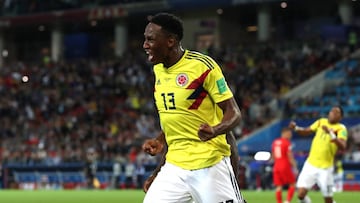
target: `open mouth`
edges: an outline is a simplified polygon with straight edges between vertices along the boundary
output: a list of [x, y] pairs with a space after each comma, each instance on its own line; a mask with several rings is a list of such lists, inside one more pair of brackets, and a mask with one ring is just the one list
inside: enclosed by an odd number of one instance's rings
[[146, 50], [146, 54], [148, 55], [148, 61], [152, 61], [154, 57], [153, 53], [152, 55], [151, 52], [147, 51]]

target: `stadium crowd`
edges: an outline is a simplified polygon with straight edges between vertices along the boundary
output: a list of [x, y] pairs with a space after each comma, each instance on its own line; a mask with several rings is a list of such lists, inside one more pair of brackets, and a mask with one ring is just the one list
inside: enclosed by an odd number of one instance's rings
[[[128, 154], [133, 146], [140, 143], [142, 139], [156, 135], [158, 131], [158, 124], [155, 116], [152, 95], [152, 80], [151, 66], [145, 62], [144, 55], [141, 50], [130, 52], [118, 60], [97, 61], [93, 60], [63, 61], [55, 64], [47, 61], [37, 64], [18, 62], [3, 67], [1, 73], [0, 91], [2, 96], [0, 100], [1, 123], [3, 123], [1, 130], [2, 140], [2, 158], [9, 162], [41, 162], [78, 161], [82, 159], [82, 150], [91, 147], [96, 147], [102, 160], [112, 160], [115, 154]], [[261, 126], [276, 116], [276, 112], [286, 106], [286, 102], [281, 100], [280, 96], [301, 82], [327, 67], [342, 57], [342, 49], [334, 48], [332, 43], [325, 46], [310, 46], [306, 45], [298, 46], [282, 44], [282, 46], [268, 45], [234, 47], [213, 54], [214, 58], [221, 64], [244, 115], [244, 124], [235, 132], [238, 138]], [[22, 76], [28, 76], [30, 81], [24, 81]]]

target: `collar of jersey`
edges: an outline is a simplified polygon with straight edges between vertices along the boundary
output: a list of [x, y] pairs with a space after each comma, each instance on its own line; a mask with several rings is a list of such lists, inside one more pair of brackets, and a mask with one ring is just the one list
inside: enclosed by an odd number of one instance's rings
[[166, 68], [163, 66], [165, 69], [170, 70], [174, 69], [178, 66], [179, 62], [180, 64], [182, 60], [183, 61], [185, 57], [188, 53], [188, 51], [189, 50], [185, 49], [184, 53], [180, 59], [181, 60], [179, 60], [173, 65], [168, 68]]

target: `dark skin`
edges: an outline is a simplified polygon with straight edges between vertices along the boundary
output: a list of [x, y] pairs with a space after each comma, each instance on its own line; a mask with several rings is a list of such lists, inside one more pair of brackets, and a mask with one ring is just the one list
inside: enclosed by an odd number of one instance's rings
[[[342, 120], [342, 115], [341, 111], [339, 107], [333, 107], [330, 111], [328, 115], [328, 119], [329, 123], [334, 124], [338, 123]], [[331, 142], [335, 143], [341, 151], [346, 149], [346, 140], [340, 138], [336, 138], [331, 140]], [[301, 128], [296, 130], [297, 134], [305, 136], [310, 135], [314, 133], [309, 126], [305, 128]], [[300, 199], [304, 199], [308, 191], [306, 188], [299, 188], [298, 191], [298, 198]], [[332, 203], [333, 201], [333, 197], [324, 197], [324, 202], [327, 203]], [[294, 130], [297, 124], [293, 121], [292, 120], [289, 124], [289, 128], [293, 129]], [[324, 131], [329, 134], [331, 130], [326, 126], [321, 126]]]
[[[145, 27], [143, 48], [148, 55], [148, 60], [154, 64], [162, 63], [165, 67], [169, 68], [180, 60], [184, 53], [184, 51], [177, 36], [162, 29], [162, 27], [151, 22]], [[227, 133], [239, 123], [241, 118], [240, 110], [234, 98], [231, 98], [219, 103], [218, 106], [223, 110], [223, 119], [219, 124], [212, 126], [207, 123], [204, 123], [199, 126], [198, 133], [199, 139], [202, 141], [207, 141], [212, 139], [219, 135]], [[155, 140], [145, 142], [143, 146], [144, 151], [150, 154], [154, 154], [163, 153], [162, 163], [160, 163], [158, 167], [145, 183], [144, 186], [145, 193], [156, 176], [161, 167], [165, 162], [165, 156], [167, 151], [167, 147], [165, 147], [165, 136], [162, 132]], [[232, 151], [236, 151], [236, 156], [237, 154], [236, 143], [233, 141], [236, 139], [231, 139], [229, 144], [236, 147]], [[232, 163], [239, 160], [236, 158], [238, 160], [231, 161]], [[238, 174], [237, 169], [235, 173]]]
[[144, 144], [142, 145], [142, 149], [147, 153], [153, 156], [162, 153], [160, 161], [155, 169], [152, 174], [147, 179], [144, 183], [143, 185], [143, 189], [145, 193], [147, 192], [150, 186], [156, 177], [161, 168], [165, 163], [167, 150], [167, 147], [165, 139], [165, 135], [162, 131], [156, 138], [152, 139], [145, 140]]
[[163, 63], [165, 67], [170, 67], [180, 60], [180, 59], [184, 53], [184, 49], [181, 47], [179, 42], [174, 34], [171, 34], [164, 30], [158, 25], [153, 23], [149, 23], [145, 28], [143, 48], [148, 55], [148, 60], [154, 64]]

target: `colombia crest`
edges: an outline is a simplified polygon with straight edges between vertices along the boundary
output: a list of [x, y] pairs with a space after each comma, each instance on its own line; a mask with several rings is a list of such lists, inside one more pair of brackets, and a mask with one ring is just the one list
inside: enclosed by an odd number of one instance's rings
[[181, 87], [183, 87], [188, 84], [189, 79], [187, 75], [188, 74], [182, 73], [181, 73], [177, 75], [176, 78], [176, 84]]

